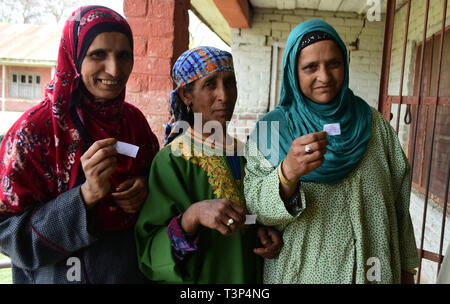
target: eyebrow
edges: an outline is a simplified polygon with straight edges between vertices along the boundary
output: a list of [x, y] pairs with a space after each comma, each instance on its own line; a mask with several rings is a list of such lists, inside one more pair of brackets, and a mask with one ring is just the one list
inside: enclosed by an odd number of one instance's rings
[[[106, 52], [110, 52], [113, 50], [109, 48], [104, 48], [98, 47], [100, 48], [96, 48], [88, 52], [88, 54], [90, 54], [94, 52], [102, 51]], [[132, 52], [128, 49], [121, 49], [123, 50], [118, 50], [118, 52], [130, 52], [130, 53]]]
[[[326, 63], [329, 63], [333, 61], [343, 61], [338, 57], [333, 57], [326, 61]], [[303, 67], [313, 64], [317, 64], [320, 62], [318, 61], [312, 61], [305, 63], [301, 64], [301, 66], [305, 66]]]
[[209, 75], [204, 78], [204, 82], [205, 82], [216, 79], [217, 78], [217, 74], [212, 74], [214, 75]]
[[[203, 77], [203, 82], [201, 83], [205, 83], [209, 81], [214, 81], [218, 78], [218, 74], [214, 74], [212, 76], [210, 73], [210, 75]], [[223, 77], [223, 80], [226, 81], [233, 79], [235, 79], [234, 73], [233, 75], [228, 75]]]

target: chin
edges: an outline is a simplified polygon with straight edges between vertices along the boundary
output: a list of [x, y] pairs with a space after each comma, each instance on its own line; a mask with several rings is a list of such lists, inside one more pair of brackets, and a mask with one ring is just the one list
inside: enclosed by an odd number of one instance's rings
[[119, 93], [115, 92], [96, 92], [96, 94], [93, 94], [96, 98], [101, 99], [111, 100], [116, 98], [120, 95], [120, 91]]
[[318, 96], [315, 98], [309, 98], [316, 103], [323, 104], [329, 103], [336, 95], [337, 94], [325, 94], [327, 95], [322, 95]]

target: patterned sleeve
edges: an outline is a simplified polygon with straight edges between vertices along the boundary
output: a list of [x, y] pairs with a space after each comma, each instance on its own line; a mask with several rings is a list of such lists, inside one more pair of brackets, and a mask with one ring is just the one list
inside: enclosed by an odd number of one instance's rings
[[255, 142], [249, 139], [247, 142], [244, 152], [247, 161], [245, 169], [244, 186], [245, 195], [248, 209], [251, 214], [257, 214], [258, 222], [267, 226], [276, 226], [278, 230], [282, 230], [290, 223], [296, 220], [306, 207], [305, 195], [301, 189], [299, 191], [299, 207], [294, 214], [290, 214], [280, 196], [279, 189], [279, 180], [277, 171], [258, 149]]
[[194, 252], [198, 249], [199, 235], [198, 231], [195, 236], [189, 236], [185, 234], [181, 226], [181, 219], [183, 214], [182, 212], [179, 216], [173, 217], [168, 226], [168, 234], [172, 247], [172, 252], [177, 262], [182, 262], [189, 253]]
[[10, 257], [13, 264], [20, 268], [28, 270], [34, 270], [45, 265], [53, 264], [69, 256], [74, 252], [80, 249], [90, 245], [98, 239], [89, 232], [89, 215], [86, 209], [81, 194], [80, 185], [70, 190], [61, 194], [56, 198], [46, 203], [40, 204], [36, 204], [22, 213], [9, 216], [0, 214], [0, 251]]

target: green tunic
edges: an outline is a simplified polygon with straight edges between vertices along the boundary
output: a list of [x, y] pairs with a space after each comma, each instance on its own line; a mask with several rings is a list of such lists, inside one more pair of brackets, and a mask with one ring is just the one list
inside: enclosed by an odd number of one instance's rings
[[307, 182], [301, 182], [301, 209], [295, 216], [288, 213], [279, 194], [279, 181], [277, 171], [255, 146], [254, 141], [248, 141], [245, 148], [247, 162], [244, 183], [247, 206], [250, 213], [256, 213], [261, 224], [274, 226], [283, 233], [284, 247], [277, 258], [270, 260], [266, 259], [264, 266], [264, 283], [401, 283], [401, 271], [418, 267], [418, 258], [414, 234], [409, 211], [410, 189], [410, 170], [408, 162], [402, 150], [394, 130], [374, 108], [373, 111], [372, 135], [366, 153], [356, 168], [340, 183], [335, 185]]
[[[203, 144], [205, 154], [198, 156], [198, 142], [187, 135], [189, 130], [185, 134], [178, 137], [169, 145], [163, 148], [154, 158], [149, 179], [149, 193], [148, 198], [140, 214], [135, 231], [137, 246], [139, 266], [141, 270], [149, 279], [162, 283], [262, 283], [262, 259], [253, 253], [253, 249], [260, 246], [257, 239], [255, 225], [248, 225], [243, 229], [239, 229], [233, 236], [223, 236], [217, 231], [201, 226], [199, 230], [200, 234], [199, 247], [197, 251], [190, 254], [181, 262], [176, 262], [172, 254], [172, 249], [168, 234], [168, 225], [171, 219], [183, 212], [193, 203], [204, 200], [222, 198], [227, 198], [245, 207], [245, 201], [242, 184], [235, 180], [225, 156], [204, 156], [211, 152], [218, 152]], [[241, 156], [242, 175], [245, 161]]]

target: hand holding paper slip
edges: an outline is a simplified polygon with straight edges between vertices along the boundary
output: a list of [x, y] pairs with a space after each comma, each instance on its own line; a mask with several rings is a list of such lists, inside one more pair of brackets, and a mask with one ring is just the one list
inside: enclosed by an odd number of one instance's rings
[[118, 142], [114, 145], [115, 149], [116, 147], [117, 153], [136, 158], [137, 152], [138, 154], [139, 147], [131, 144], [119, 141], [116, 141]]

